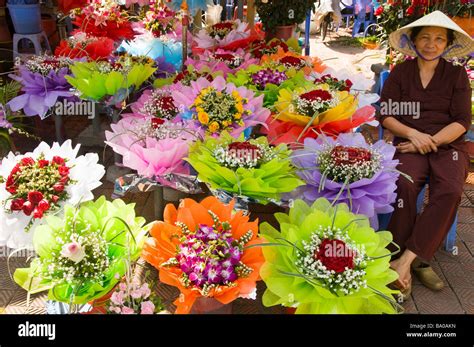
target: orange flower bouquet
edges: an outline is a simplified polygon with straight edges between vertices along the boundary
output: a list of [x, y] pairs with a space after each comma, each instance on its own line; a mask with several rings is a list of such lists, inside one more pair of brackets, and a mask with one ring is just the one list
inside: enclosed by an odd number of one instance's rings
[[261, 65], [278, 66], [282, 65], [288, 70], [293, 69], [297, 71], [303, 71], [305, 75], [309, 76], [313, 72], [321, 74], [326, 68], [322, 60], [317, 57], [303, 56], [298, 53], [290, 51], [285, 52], [283, 48], [279, 47], [276, 53], [267, 55], [263, 55], [261, 59]]
[[174, 303], [177, 307], [176, 313], [189, 313], [198, 298], [204, 300], [211, 298], [225, 305], [240, 297], [254, 299], [256, 295], [256, 281], [260, 280], [259, 271], [264, 261], [261, 248], [250, 246], [264, 243], [258, 236], [258, 220], [250, 222], [249, 217], [244, 215], [242, 211], [233, 212], [234, 202], [224, 204], [214, 197], [209, 197], [199, 203], [191, 199], [182, 200], [178, 209], [171, 204], [167, 205], [164, 212], [164, 221], [155, 222], [150, 232], [152, 237], [147, 240], [143, 249], [142, 257], [159, 270], [160, 282], [179, 288], [181, 295]]

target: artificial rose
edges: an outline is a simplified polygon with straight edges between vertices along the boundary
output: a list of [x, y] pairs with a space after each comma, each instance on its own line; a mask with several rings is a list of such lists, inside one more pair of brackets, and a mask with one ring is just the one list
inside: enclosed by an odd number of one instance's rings
[[44, 197], [42, 193], [37, 191], [33, 191], [28, 193], [28, 202], [29, 200], [32, 204], [37, 205]]
[[334, 160], [337, 165], [352, 165], [363, 162], [367, 162], [371, 160], [371, 152], [366, 149], [362, 148], [355, 147], [335, 146], [331, 151], [331, 156]]
[[16, 198], [18, 199], [13, 199], [11, 205], [11, 210], [14, 211], [21, 211], [23, 207], [23, 205], [25, 201], [23, 198]]
[[315, 259], [320, 261], [328, 270], [336, 271], [334, 272], [339, 273], [345, 272], [346, 268], [353, 269], [354, 267], [354, 254], [352, 250], [347, 247], [345, 243], [341, 240], [333, 239], [335, 240], [328, 239], [324, 239], [319, 246], [315, 254]]
[[86, 255], [84, 250], [81, 245], [77, 242], [71, 242], [64, 245], [61, 251], [62, 256], [71, 260], [76, 264], [82, 261], [85, 256]]
[[26, 166], [33, 165], [34, 165], [35, 161], [30, 157], [26, 157], [22, 159], [21, 160], [21, 164]]

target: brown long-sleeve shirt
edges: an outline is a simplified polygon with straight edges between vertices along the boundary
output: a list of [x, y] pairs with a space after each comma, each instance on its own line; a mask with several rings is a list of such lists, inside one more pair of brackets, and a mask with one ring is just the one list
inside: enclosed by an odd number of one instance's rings
[[[455, 66], [441, 58], [427, 87], [423, 88], [419, 73], [419, 69], [416, 58], [395, 66], [384, 85], [381, 95], [381, 108], [382, 114], [377, 114], [377, 118], [381, 124], [386, 117], [391, 116], [407, 126], [428, 134], [433, 135], [451, 123], [457, 122], [468, 130], [471, 125], [471, 100], [472, 92], [467, 74], [464, 68], [460, 66]], [[451, 143], [445, 146], [465, 151], [464, 134]], [[397, 144], [404, 140], [396, 137], [393, 144]], [[399, 110], [397, 115], [395, 109], [397, 102]], [[408, 115], [406, 111], [412, 111]]]

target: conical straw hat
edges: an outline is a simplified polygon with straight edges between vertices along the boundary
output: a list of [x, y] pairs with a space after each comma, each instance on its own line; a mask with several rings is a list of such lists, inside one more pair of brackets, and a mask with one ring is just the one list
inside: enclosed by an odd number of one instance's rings
[[413, 57], [417, 56], [417, 54], [410, 43], [410, 35], [411, 31], [414, 27], [431, 26], [446, 28], [453, 30], [455, 38], [451, 48], [447, 48], [448, 52], [443, 57], [447, 59], [466, 57], [474, 52], [474, 40], [460, 27], [441, 11], [435, 11], [405, 26], [390, 34], [389, 39], [390, 45], [395, 49], [405, 54]]

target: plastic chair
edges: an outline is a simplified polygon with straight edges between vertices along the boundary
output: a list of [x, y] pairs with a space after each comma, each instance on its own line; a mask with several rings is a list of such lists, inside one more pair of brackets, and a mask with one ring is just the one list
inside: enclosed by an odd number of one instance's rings
[[[457, 227], [458, 215], [457, 212], [453, 222], [450, 228], [445, 240], [445, 250], [448, 252], [452, 252], [455, 246], [457, 234]], [[389, 224], [392, 213], [386, 214], [378, 214], [379, 230], [385, 230]], [[424, 198], [426, 191], [426, 185], [429, 184], [429, 179], [427, 179], [425, 184], [419, 194], [417, 198], [417, 213], [419, 214], [423, 206]], [[384, 84], [389, 74], [389, 70], [383, 70], [380, 75], [379, 86], [378, 90], [380, 96]], [[384, 131], [382, 126], [380, 123], [378, 128], [379, 136], [379, 140], [383, 138]]]
[[[340, 2], [344, 7], [341, 11], [342, 20], [346, 22], [346, 30], [349, 26], [349, 23], [351, 18], [354, 17], [355, 13], [354, 14], [355, 8], [355, 0], [352, 0], [351, 6], [347, 4], [341, 0]], [[339, 23], [336, 28], [336, 32], [337, 32], [339, 28]]]
[[32, 34], [19, 34], [15, 33], [13, 36], [13, 57], [15, 58], [19, 56], [18, 49], [19, 44], [22, 39], [30, 40], [33, 44], [35, 52], [35, 55], [41, 55], [43, 51], [41, 42], [43, 38], [47, 51], [51, 52], [51, 48], [49, 44], [47, 36], [45, 32], [41, 31], [40, 33]]

